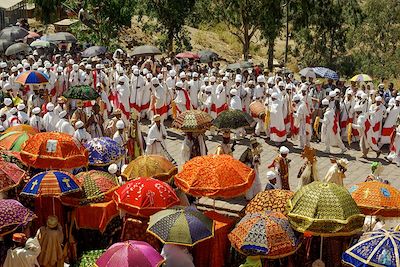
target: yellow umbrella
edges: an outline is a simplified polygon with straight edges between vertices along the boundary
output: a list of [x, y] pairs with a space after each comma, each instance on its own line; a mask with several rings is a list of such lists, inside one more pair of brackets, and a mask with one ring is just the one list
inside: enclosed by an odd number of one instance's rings
[[172, 178], [178, 171], [177, 167], [171, 163], [168, 159], [162, 156], [158, 155], [144, 155], [137, 158], [129, 163], [127, 167], [123, 173], [127, 178], [128, 180], [132, 180], [141, 177], [150, 177], [161, 180], [166, 182]]
[[372, 78], [369, 75], [365, 74], [360, 74], [353, 76], [350, 80], [350, 81], [357, 82], [372, 82]]

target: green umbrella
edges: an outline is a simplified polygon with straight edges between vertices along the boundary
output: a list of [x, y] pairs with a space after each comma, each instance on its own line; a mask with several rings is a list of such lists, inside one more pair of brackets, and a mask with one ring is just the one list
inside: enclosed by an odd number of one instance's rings
[[69, 89], [62, 95], [67, 98], [71, 99], [90, 100], [94, 100], [101, 96], [91, 87], [86, 85], [81, 85], [83, 86], [75, 86], [69, 87]]
[[26, 132], [18, 131], [13, 131], [4, 134], [0, 136], [0, 148], [2, 149], [19, 152], [21, 151], [21, 148], [25, 141], [29, 139], [29, 138], [34, 135]]
[[188, 246], [192, 246], [202, 241], [214, 236], [214, 222], [193, 207], [175, 207], [169, 209], [163, 210], [156, 213], [150, 217], [149, 225], [147, 231], [154, 235], [162, 242], [166, 244], [174, 244]]
[[241, 127], [245, 127], [252, 126], [254, 122], [254, 119], [248, 114], [240, 110], [228, 110], [221, 112], [214, 121], [213, 123], [217, 128], [222, 129], [236, 129]]

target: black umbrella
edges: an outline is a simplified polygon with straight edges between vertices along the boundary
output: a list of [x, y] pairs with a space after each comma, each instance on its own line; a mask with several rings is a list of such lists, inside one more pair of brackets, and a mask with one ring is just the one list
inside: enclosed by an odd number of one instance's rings
[[93, 46], [86, 49], [82, 52], [82, 57], [86, 57], [85, 58], [89, 57], [93, 57], [104, 54], [107, 52], [107, 48], [103, 46]]
[[0, 52], [5, 52], [5, 51], [8, 47], [14, 43], [13, 41], [2, 39], [0, 39]]
[[157, 47], [149, 45], [142, 45], [144, 46], [139, 46], [135, 48], [132, 55], [135, 56], [150, 56], [154, 55], [161, 54], [161, 52]]
[[5, 54], [6, 56], [15, 55], [15, 54], [23, 52], [24, 53], [29, 53], [30, 49], [31, 49], [30, 46], [25, 43], [17, 43], [13, 44], [6, 49]]
[[17, 40], [22, 39], [30, 33], [25, 29], [18, 26], [10, 26], [12, 27], [7, 27], [1, 30], [0, 33], [0, 39], [8, 40], [13, 42]]
[[227, 69], [231, 70], [242, 69], [251, 68], [253, 67], [253, 63], [252, 63], [248, 61], [244, 61], [242, 62], [236, 63], [227, 65]]
[[58, 33], [50, 34], [48, 35], [43, 37], [44, 40], [51, 42], [61, 42], [72, 43], [76, 43], [77, 41], [77, 40], [73, 34], [66, 32], [56, 32]]
[[200, 56], [200, 62], [205, 63], [216, 61], [219, 59], [219, 55], [216, 53], [210, 50], [203, 50], [198, 53]]

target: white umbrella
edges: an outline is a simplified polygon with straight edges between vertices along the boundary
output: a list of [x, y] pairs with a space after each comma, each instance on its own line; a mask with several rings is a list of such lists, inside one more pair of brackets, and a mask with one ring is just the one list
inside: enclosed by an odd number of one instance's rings
[[299, 74], [302, 76], [309, 78], [316, 78], [316, 75], [313, 69], [308, 67], [305, 68], [301, 70], [300, 70]]

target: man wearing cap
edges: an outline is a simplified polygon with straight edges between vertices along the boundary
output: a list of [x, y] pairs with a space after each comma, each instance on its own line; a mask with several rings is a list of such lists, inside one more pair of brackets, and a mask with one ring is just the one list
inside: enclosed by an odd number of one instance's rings
[[257, 142], [256, 138], [250, 138], [250, 146], [246, 148], [246, 149], [241, 155], [239, 160], [251, 168], [254, 169], [256, 176], [254, 181], [251, 187], [246, 193], [246, 196], [245, 194], [247, 200], [251, 200], [255, 195], [261, 191], [262, 191], [261, 183], [259, 175], [259, 171], [258, 167], [260, 164], [260, 160], [262, 149], [261, 144]]
[[191, 104], [189, 94], [183, 86], [183, 85], [182, 81], [178, 81], [175, 86], [176, 94], [176, 98], [175, 96], [174, 102], [176, 106], [177, 114], [178, 115], [183, 112], [191, 109]]
[[330, 160], [333, 164], [328, 171], [326, 175], [323, 180], [324, 182], [328, 182], [338, 184], [336, 185], [344, 186], [343, 179], [345, 179], [346, 178], [345, 173], [347, 171], [348, 163], [349, 163], [347, 159], [340, 159], [338, 160]]
[[287, 138], [286, 128], [284, 120], [284, 109], [283, 104], [278, 93], [274, 92], [271, 96], [271, 102], [268, 106], [269, 111], [270, 115], [269, 128], [269, 132], [271, 141], [275, 142], [278, 146], [283, 142], [285, 142]]
[[73, 137], [83, 144], [92, 139], [90, 135], [86, 130], [84, 126], [85, 126], [83, 122], [79, 120], [75, 123], [75, 129], [76, 129], [73, 135]]
[[76, 103], [77, 108], [73, 113], [70, 120], [71, 124], [75, 127], [75, 123], [80, 120], [81, 121], [86, 125], [87, 121], [87, 117], [86, 113], [83, 109], [83, 101], [81, 100], [77, 100]]
[[29, 119], [29, 117], [25, 111], [25, 104], [21, 103], [23, 104], [18, 104], [17, 107], [18, 113], [17, 111], [17, 116], [19, 120], [22, 123], [20, 124], [24, 124], [28, 123]]
[[115, 132], [117, 131], [116, 126], [116, 122], [120, 120], [122, 117], [122, 112], [120, 109], [117, 109], [113, 112], [112, 116], [113, 117], [106, 122], [105, 133], [108, 137], [112, 138]]
[[[123, 120], [119, 120], [118, 122], [117, 120], [116, 127], [117, 131], [115, 132], [113, 136], [113, 140], [119, 144], [121, 146], [125, 148], [127, 143], [127, 138], [126, 138], [124, 130], [125, 130], [125, 124]], [[121, 163], [125, 161], [120, 162]], [[116, 164], [119, 165], [121, 164]]]
[[43, 117], [43, 122], [46, 132], [55, 131], [55, 126], [59, 119], [59, 118], [54, 112], [54, 104], [50, 102], [46, 104], [46, 108], [47, 112]]
[[[352, 128], [356, 130], [359, 134], [360, 139], [359, 142], [360, 149], [362, 152], [364, 158], [367, 158], [367, 155], [370, 148], [376, 151], [379, 149], [377, 146], [372, 143], [370, 122], [368, 121], [367, 114], [363, 109], [364, 108], [360, 105], [356, 105], [354, 109], [357, 120], [352, 124]], [[368, 130], [367, 128], [368, 125]]]
[[250, 107], [249, 109], [250, 104], [252, 101], [254, 92], [255, 84], [254, 80], [250, 80], [247, 82], [247, 86], [243, 89], [242, 100], [243, 107], [245, 111], [246, 112], [250, 114]]
[[104, 136], [104, 131], [103, 127], [104, 121], [103, 117], [100, 113], [100, 106], [96, 103], [95, 103], [92, 108], [90, 117], [88, 119], [87, 126], [88, 130], [92, 137], [92, 138], [96, 138]]
[[394, 103], [389, 102], [389, 106], [387, 110], [386, 111], [386, 119], [383, 126], [381, 134], [380, 146], [391, 143], [391, 138], [392, 134], [395, 130], [399, 115], [400, 115], [400, 96], [396, 96], [396, 98], [392, 98]]
[[145, 118], [145, 117], [149, 119], [151, 118], [150, 110], [152, 91], [152, 85], [151, 81], [153, 77], [153, 76], [149, 71], [146, 76], [145, 84], [143, 88], [142, 100], [140, 108], [141, 112], [141, 118]]
[[229, 108], [227, 104], [229, 99], [227, 98], [229, 97], [228, 93], [227, 84], [228, 80], [229, 80], [227, 76], [225, 76], [222, 78], [222, 82], [216, 87], [215, 96], [216, 94], [215, 108], [216, 110], [215, 111], [217, 116], [223, 111]]
[[140, 110], [142, 103], [143, 92], [145, 84], [145, 80], [143, 76], [139, 74], [141, 73], [140, 72], [138, 68], [134, 68], [131, 76], [131, 80], [130, 87], [131, 85], [130, 92], [130, 106], [136, 110], [138, 112], [142, 111]]
[[189, 88], [188, 88], [192, 106], [195, 109], [197, 109], [199, 105], [198, 95], [200, 90], [200, 86], [201, 84], [198, 76], [200, 75], [196, 72], [193, 72], [192, 75], [192, 79], [189, 81], [188, 86], [189, 84]]
[[289, 181], [289, 165], [290, 161], [287, 157], [289, 153], [289, 149], [285, 146], [281, 146], [279, 150], [279, 155], [277, 155], [273, 161], [268, 167], [269, 168], [273, 168], [275, 172], [277, 175], [278, 184], [278, 188], [280, 188], [286, 190], [290, 190]]
[[56, 93], [56, 97], [61, 97], [64, 92], [66, 88], [66, 77], [63, 71], [63, 67], [59, 66], [56, 69], [55, 77], [55, 81], [54, 85]]
[[44, 131], [45, 129], [43, 122], [43, 118], [39, 115], [41, 111], [39, 107], [36, 107], [32, 109], [31, 114], [32, 114], [29, 120], [29, 125], [35, 128], [40, 132]]
[[257, 85], [254, 90], [254, 93], [253, 100], [256, 100], [263, 101], [265, 96], [265, 77], [262, 75], [261, 75], [257, 77]]
[[9, 115], [8, 114], [7, 124], [7, 128], [10, 127], [15, 126], [21, 124], [21, 122], [18, 117], [17, 115], [18, 111], [17, 108], [13, 107], [13, 109], [12, 107], [8, 113]]
[[[101, 64], [96, 64], [95, 69], [92, 74], [93, 80], [93, 85], [95, 86], [99, 83], [104, 84], [102, 85], [107, 85], [108, 83], [108, 78], [107, 76], [102, 69], [103, 69], [103, 65]], [[96, 89], [95, 87], [94, 89]]]
[[184, 163], [195, 157], [207, 155], [207, 148], [205, 142], [204, 134], [202, 133], [190, 132], [185, 132], [185, 137], [183, 141], [181, 149], [182, 157], [182, 163]]
[[38, 257], [38, 261], [40, 266], [49, 267], [59, 267], [64, 266], [64, 258], [62, 245], [64, 240], [63, 231], [61, 226], [58, 221], [57, 217], [53, 215], [49, 215], [47, 219], [46, 226], [40, 227], [36, 235], [41, 247], [41, 252]]
[[234, 142], [231, 146], [230, 141], [230, 132], [228, 131], [224, 131], [222, 135], [223, 140], [221, 144], [218, 145], [216, 150], [215, 154], [218, 155], [224, 154], [233, 156], [234, 147], [235, 145], [235, 140]]
[[31, 238], [27, 239], [26, 235], [23, 233], [13, 233], [12, 239], [14, 246], [7, 251], [7, 256], [3, 265], [3, 267], [34, 267], [39, 266], [37, 259], [41, 251], [41, 248], [39, 242], [36, 238]]
[[7, 117], [9, 116], [9, 112], [13, 106], [13, 103], [11, 98], [4, 98], [3, 104], [4, 104], [3, 108], [0, 111], [0, 113], [7, 115]]
[[123, 118], [127, 118], [129, 116], [130, 112], [130, 102], [129, 104], [130, 91], [128, 86], [128, 82], [125, 76], [120, 76], [118, 79], [118, 84], [116, 87], [117, 96], [119, 105], [119, 109], [121, 109], [123, 117]]
[[69, 135], [73, 136], [75, 131], [73, 127], [67, 119], [65, 118], [67, 114], [67, 111], [63, 110], [57, 115], [59, 116], [59, 120], [56, 125], [55, 127], [57, 132], [69, 134]]
[[[44, 73], [48, 76], [49, 80], [48, 83], [46, 83], [45, 87], [48, 92], [48, 94], [52, 96], [53, 98], [56, 98], [56, 94], [55, 85], [57, 79], [56, 76], [55, 72], [52, 70], [51, 69], [52, 66], [50, 62], [46, 61], [45, 64], [45, 70], [42, 72]], [[54, 100], [56, 99], [52, 99]]]
[[73, 66], [72, 64], [72, 69], [69, 73], [68, 85], [69, 87], [73, 86], [77, 86], [81, 84], [81, 77], [83, 72], [80, 68], [79, 70], [79, 65], [75, 64]]
[[161, 121], [161, 116], [157, 114], [153, 116], [153, 123], [149, 130], [148, 135], [146, 139], [146, 151], [145, 151], [147, 155], [157, 154], [158, 155], [163, 155], [165, 152], [166, 146], [165, 141], [167, 134], [166, 130], [162, 122]]

